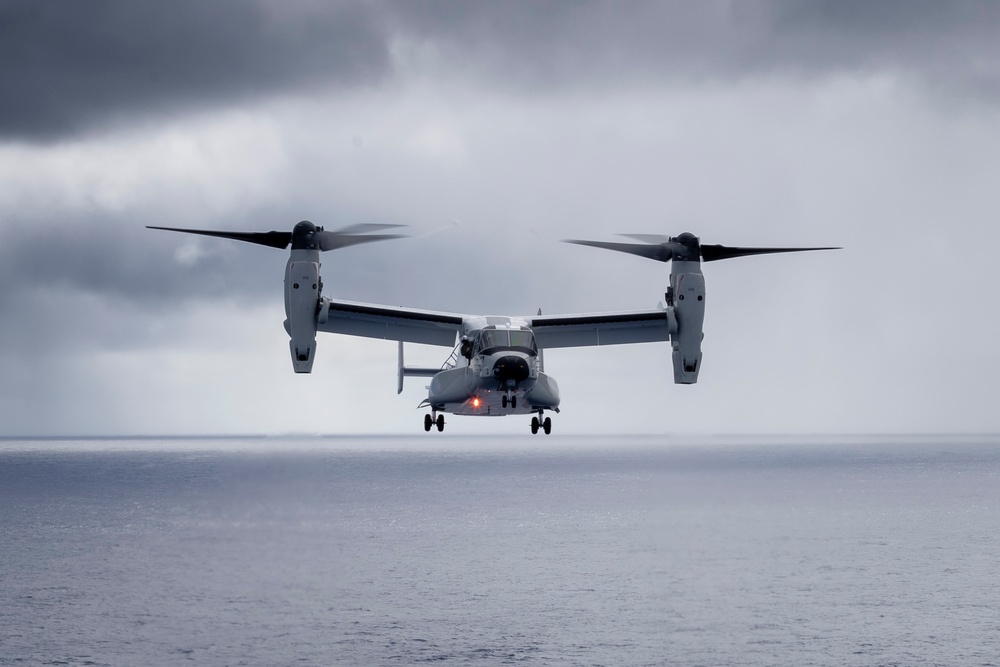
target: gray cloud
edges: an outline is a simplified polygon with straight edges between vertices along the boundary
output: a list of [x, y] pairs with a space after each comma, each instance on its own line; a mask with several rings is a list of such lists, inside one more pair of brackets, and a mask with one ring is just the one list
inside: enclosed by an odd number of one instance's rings
[[[53, 294], [91, 294], [132, 302], [141, 307], [157, 309], [198, 294], [222, 294], [228, 297], [247, 297], [266, 288], [264, 280], [249, 261], [223, 247], [207, 248], [211, 261], [178, 262], [176, 258], [177, 240], [148, 238], [156, 234], [168, 234], [144, 229], [135, 216], [120, 218], [87, 214], [61, 227], [36, 221], [29, 225], [19, 225], [7, 231], [0, 247], [0, 305], [10, 301], [13, 294], [25, 287]], [[243, 254], [258, 262], [264, 254], [249, 247]]]
[[485, 77], [495, 84], [544, 90], [567, 87], [588, 89], [621, 85], [729, 80], [759, 76], [823, 76], [849, 72], [862, 74], [888, 70], [919, 79], [931, 85], [998, 92], [1000, 47], [995, 28], [1000, 22], [1000, 5], [988, 2], [944, 3], [927, 0], [858, 1], [680, 2], [547, 2], [518, 4], [468, 3], [457, 1], [393, 4], [397, 31], [420, 42], [452, 70], [465, 68], [470, 77]]

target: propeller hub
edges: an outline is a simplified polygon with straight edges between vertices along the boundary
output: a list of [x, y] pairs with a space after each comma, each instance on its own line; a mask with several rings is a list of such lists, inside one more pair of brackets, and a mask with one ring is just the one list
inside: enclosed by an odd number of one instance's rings
[[315, 233], [318, 227], [308, 220], [303, 220], [296, 224], [292, 232], [292, 249], [298, 250], [313, 249], [317, 249], [317, 243], [315, 237]]
[[685, 232], [672, 239], [673, 259], [679, 261], [700, 261], [700, 247], [699, 238], [690, 232]]

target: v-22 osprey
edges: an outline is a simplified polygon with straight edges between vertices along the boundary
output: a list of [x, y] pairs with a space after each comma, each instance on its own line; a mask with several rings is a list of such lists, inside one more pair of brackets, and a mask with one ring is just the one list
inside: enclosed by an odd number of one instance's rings
[[[427, 397], [419, 406], [427, 409], [423, 423], [425, 431], [444, 431], [444, 414], [479, 416], [531, 415], [531, 433], [551, 433], [552, 421], [547, 412], [559, 413], [560, 399], [557, 381], [544, 371], [543, 354], [544, 349], [670, 341], [675, 384], [697, 383], [701, 362], [706, 290], [700, 263], [750, 255], [836, 249], [830, 247], [786, 248], [752, 248], [702, 244], [697, 236], [687, 232], [674, 237], [655, 235], [624, 235], [640, 243], [570, 240], [566, 242], [632, 254], [661, 262], [673, 262], [664, 303], [655, 309], [558, 315], [501, 316], [461, 314], [333, 299], [323, 295], [320, 253], [365, 243], [401, 238], [400, 234], [384, 233], [400, 225], [360, 224], [329, 232], [308, 221], [301, 221], [289, 232], [240, 232], [158, 227], [149, 228], [244, 241], [290, 251], [284, 278], [285, 323], [294, 372], [310, 374], [315, 358], [317, 332], [322, 332], [398, 341], [397, 393], [402, 393], [404, 377], [431, 377]], [[452, 347], [452, 353], [439, 368], [422, 368], [405, 366], [403, 344], [408, 342]]]

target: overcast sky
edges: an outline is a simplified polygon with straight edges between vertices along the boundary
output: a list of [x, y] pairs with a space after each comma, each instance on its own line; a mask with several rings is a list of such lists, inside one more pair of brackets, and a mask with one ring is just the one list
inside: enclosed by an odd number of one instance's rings
[[[242, 433], [415, 433], [421, 430], [425, 379], [409, 379], [401, 397], [395, 394], [396, 344], [321, 334], [312, 376], [293, 374], [283, 325], [282, 280], [286, 252], [239, 243], [145, 230], [145, 224], [256, 231], [288, 230], [301, 218], [332, 228], [362, 222], [406, 224], [413, 238], [324, 254], [325, 292], [334, 297], [465, 313], [545, 314], [650, 308], [662, 299], [670, 267], [643, 259], [558, 243], [568, 237], [614, 240], [616, 233], [697, 234], [706, 243], [773, 246], [838, 245], [842, 251], [738, 259], [707, 264], [708, 308], [699, 385], [674, 386], [667, 344], [549, 351], [545, 365], [561, 386], [563, 404], [553, 429], [563, 433], [999, 432], [997, 407], [1000, 172], [1000, 3], [886, 2], [254, 2], [243, 0], [136, 2], [0, 0], [0, 435]], [[527, 433], [528, 418], [449, 418], [448, 433]], [[440, 364], [450, 350], [413, 346], [407, 358], [417, 365]]]

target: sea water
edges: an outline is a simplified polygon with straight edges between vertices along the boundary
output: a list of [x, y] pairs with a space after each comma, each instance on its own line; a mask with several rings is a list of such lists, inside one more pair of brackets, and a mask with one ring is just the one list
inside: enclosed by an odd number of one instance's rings
[[434, 433], [411, 437], [0, 440], [0, 665], [405, 665], [425, 663], [499, 665], [1000, 665], [1000, 436], [790, 437], [468, 437]]

